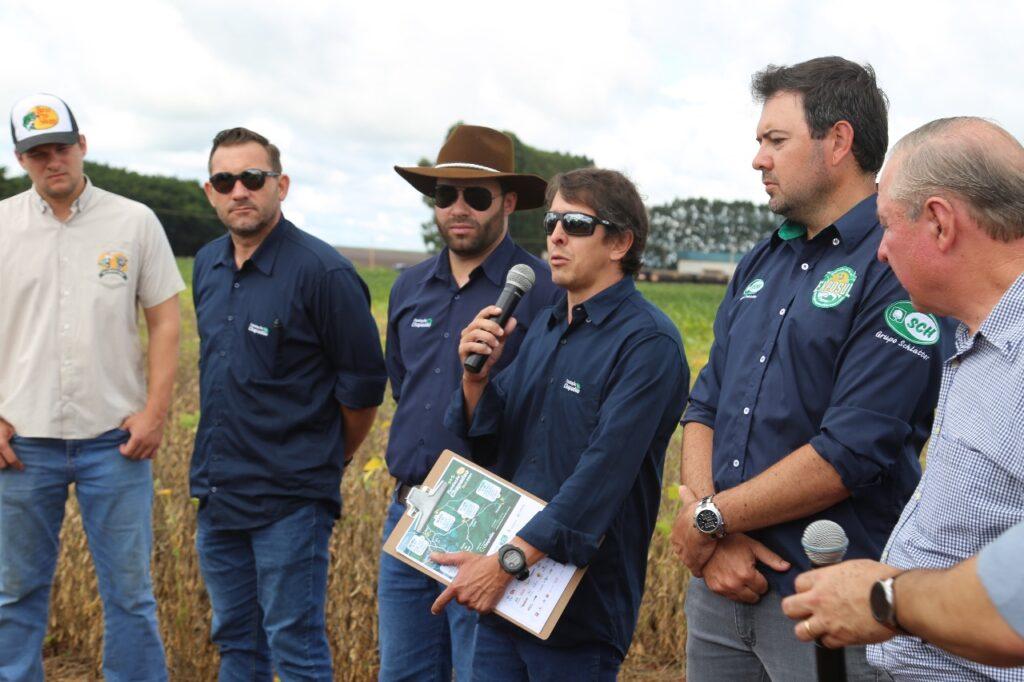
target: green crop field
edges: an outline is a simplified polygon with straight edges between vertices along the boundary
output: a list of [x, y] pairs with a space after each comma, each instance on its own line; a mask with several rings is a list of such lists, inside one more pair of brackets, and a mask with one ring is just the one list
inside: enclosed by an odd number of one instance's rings
[[[164, 443], [155, 463], [154, 544], [153, 578], [172, 680], [215, 680], [218, 656], [209, 641], [210, 608], [199, 574], [194, 542], [196, 509], [188, 494], [188, 464], [199, 414], [196, 324], [190, 290], [182, 296], [183, 333], [177, 383]], [[328, 601], [328, 622], [337, 680], [376, 680], [376, 574], [383, 514], [393, 483], [382, 461], [394, 407], [389, 395], [366, 442], [346, 472], [343, 483], [344, 511], [333, 536]], [[621, 678], [639, 680], [679, 679], [682, 675], [685, 635], [683, 597], [688, 574], [671, 555], [667, 531], [676, 511], [679, 462], [679, 431], [667, 456], [665, 486], [659, 523], [650, 552], [647, 588], [636, 634]], [[62, 537], [62, 552], [54, 587], [46, 649], [48, 680], [99, 680], [102, 624], [100, 602], [77, 507], [73, 499], [69, 502]], [[712, 338], [712, 320], [725, 288], [717, 285], [640, 283], [641, 290], [676, 322], [683, 336], [693, 380], [705, 363]], [[383, 338], [388, 294], [396, 274], [387, 268], [360, 269], [371, 291], [374, 313]], [[180, 259], [179, 263], [187, 283], [191, 280], [191, 259]]]

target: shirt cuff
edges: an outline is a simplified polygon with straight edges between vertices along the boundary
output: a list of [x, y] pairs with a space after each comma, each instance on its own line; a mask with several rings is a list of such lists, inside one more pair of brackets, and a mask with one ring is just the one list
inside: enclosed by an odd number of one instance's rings
[[334, 391], [334, 395], [339, 404], [350, 409], [361, 409], [380, 406], [383, 401], [387, 380], [385, 376], [365, 376], [350, 374], [341, 374], [337, 376]]
[[1024, 545], [1024, 522], [1007, 531], [997, 539], [982, 549], [978, 556], [977, 567], [977, 574], [989, 597], [1002, 617], [1020, 636], [1024, 638], [1024, 583], [1019, 566]]
[[684, 425], [690, 422], [694, 422], [702, 424], [713, 429], [715, 424], [716, 411], [709, 407], [691, 400], [687, 405], [686, 409], [680, 421]]
[[851, 491], [878, 484], [884, 471], [888, 469], [897, 454], [902, 452], [911, 428], [904, 421], [876, 412], [854, 407], [832, 407], [827, 410], [824, 416], [820, 433], [814, 437], [809, 442], [816, 452], [836, 470], [847, 490]]
[[516, 535], [558, 562], [571, 564], [580, 567], [588, 564], [600, 546], [600, 536], [577, 531], [567, 527], [557, 521], [546, 508], [533, 517]]

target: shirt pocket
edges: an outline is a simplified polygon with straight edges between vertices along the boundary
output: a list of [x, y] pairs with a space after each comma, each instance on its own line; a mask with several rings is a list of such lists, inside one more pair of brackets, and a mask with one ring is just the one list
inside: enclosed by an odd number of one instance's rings
[[272, 315], [265, 317], [251, 317], [245, 320], [242, 332], [244, 353], [237, 357], [244, 365], [245, 372], [251, 379], [273, 379], [278, 376], [281, 366], [281, 350], [283, 330], [279, 317]]
[[121, 240], [105, 240], [91, 246], [79, 256], [84, 280], [85, 290], [89, 292], [88, 301], [92, 314], [102, 325], [118, 321], [135, 323], [135, 284], [137, 280], [138, 258], [138, 250], [133, 242]]
[[597, 426], [600, 406], [598, 393], [600, 389], [598, 385], [588, 386], [580, 381], [564, 377], [556, 378], [556, 385], [549, 403], [550, 408], [548, 418], [552, 421], [549, 425], [553, 438], [554, 451], [562, 451], [570, 454], [567, 464], [571, 466], [564, 474], [568, 475], [575, 466], [581, 454], [587, 448]]

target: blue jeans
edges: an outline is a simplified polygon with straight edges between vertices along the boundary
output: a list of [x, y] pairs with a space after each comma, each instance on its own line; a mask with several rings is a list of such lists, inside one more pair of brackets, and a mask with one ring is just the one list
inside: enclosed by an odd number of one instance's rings
[[[430, 607], [444, 589], [444, 585], [387, 554], [382, 552], [378, 579], [378, 609], [380, 654], [381, 664], [379, 678], [382, 682], [393, 682], [398, 680], [437, 681], [451, 681], [453, 666], [459, 681], [471, 680], [474, 635], [477, 621], [477, 614], [451, 601], [441, 616], [431, 615]], [[404, 511], [404, 505], [392, 500], [387, 511], [383, 536], [386, 541]]]
[[583, 682], [615, 682], [623, 658], [612, 645], [604, 643], [585, 644], [563, 648], [551, 646], [514, 626], [497, 626], [483, 619], [477, 627], [472, 680], [487, 680], [491, 682], [561, 682], [568, 680]]
[[[797, 639], [794, 633], [796, 622], [786, 617], [781, 608], [781, 598], [777, 592], [769, 590], [756, 605], [734, 602], [711, 591], [701, 579], [691, 578], [685, 601], [687, 632], [686, 657], [687, 665], [686, 678], [687, 682], [706, 682], [722, 680], [752, 681], [773, 680], [781, 682], [818, 682], [814, 645]], [[851, 682], [872, 682], [892, 679], [886, 673], [867, 664], [865, 646], [844, 648], [847, 678]]]
[[196, 540], [201, 570], [213, 611], [211, 638], [221, 652], [219, 679], [223, 682], [271, 681], [273, 668], [283, 682], [295, 680], [332, 680], [332, 662], [326, 634], [325, 617], [329, 541], [334, 525], [333, 515], [321, 504], [314, 502], [269, 525], [247, 530], [218, 530], [211, 527], [202, 510], [199, 514]]
[[106, 680], [167, 680], [164, 652], [159, 634], [150, 571], [153, 487], [150, 461], [132, 461], [122, 456], [117, 447], [128, 439], [127, 432], [116, 429], [91, 439], [77, 440], [13, 437], [11, 446], [26, 468], [21, 472], [10, 469], [0, 470], [0, 681], [43, 681], [41, 650], [48, 618], [50, 591], [59, 551], [59, 537], [70, 483], [74, 483], [83, 524], [94, 563], [104, 614], [103, 674]]

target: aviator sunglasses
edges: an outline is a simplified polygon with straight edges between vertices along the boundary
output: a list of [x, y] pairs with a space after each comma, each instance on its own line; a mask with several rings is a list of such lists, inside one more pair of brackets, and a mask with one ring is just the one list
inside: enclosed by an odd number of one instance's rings
[[240, 180], [245, 188], [251, 191], [260, 190], [264, 185], [267, 177], [278, 177], [282, 173], [271, 171], [265, 171], [257, 169], [248, 169], [238, 174], [233, 174], [225, 172], [220, 172], [212, 175], [209, 179], [211, 186], [218, 192], [222, 194], [229, 194], [234, 188], [236, 182]]
[[579, 212], [558, 212], [548, 211], [543, 218], [543, 226], [546, 234], [550, 236], [554, 231], [559, 221], [561, 221], [565, 234], [572, 236], [589, 236], [593, 234], [599, 224], [604, 226], [608, 229], [615, 229], [614, 224], [594, 216]]
[[449, 207], [455, 203], [461, 193], [466, 204], [471, 208], [477, 211], [486, 211], [491, 205], [494, 198], [491, 192], [487, 188], [476, 186], [464, 187], [457, 187], [449, 185], [436, 185], [433, 195], [435, 206], [443, 209]]

